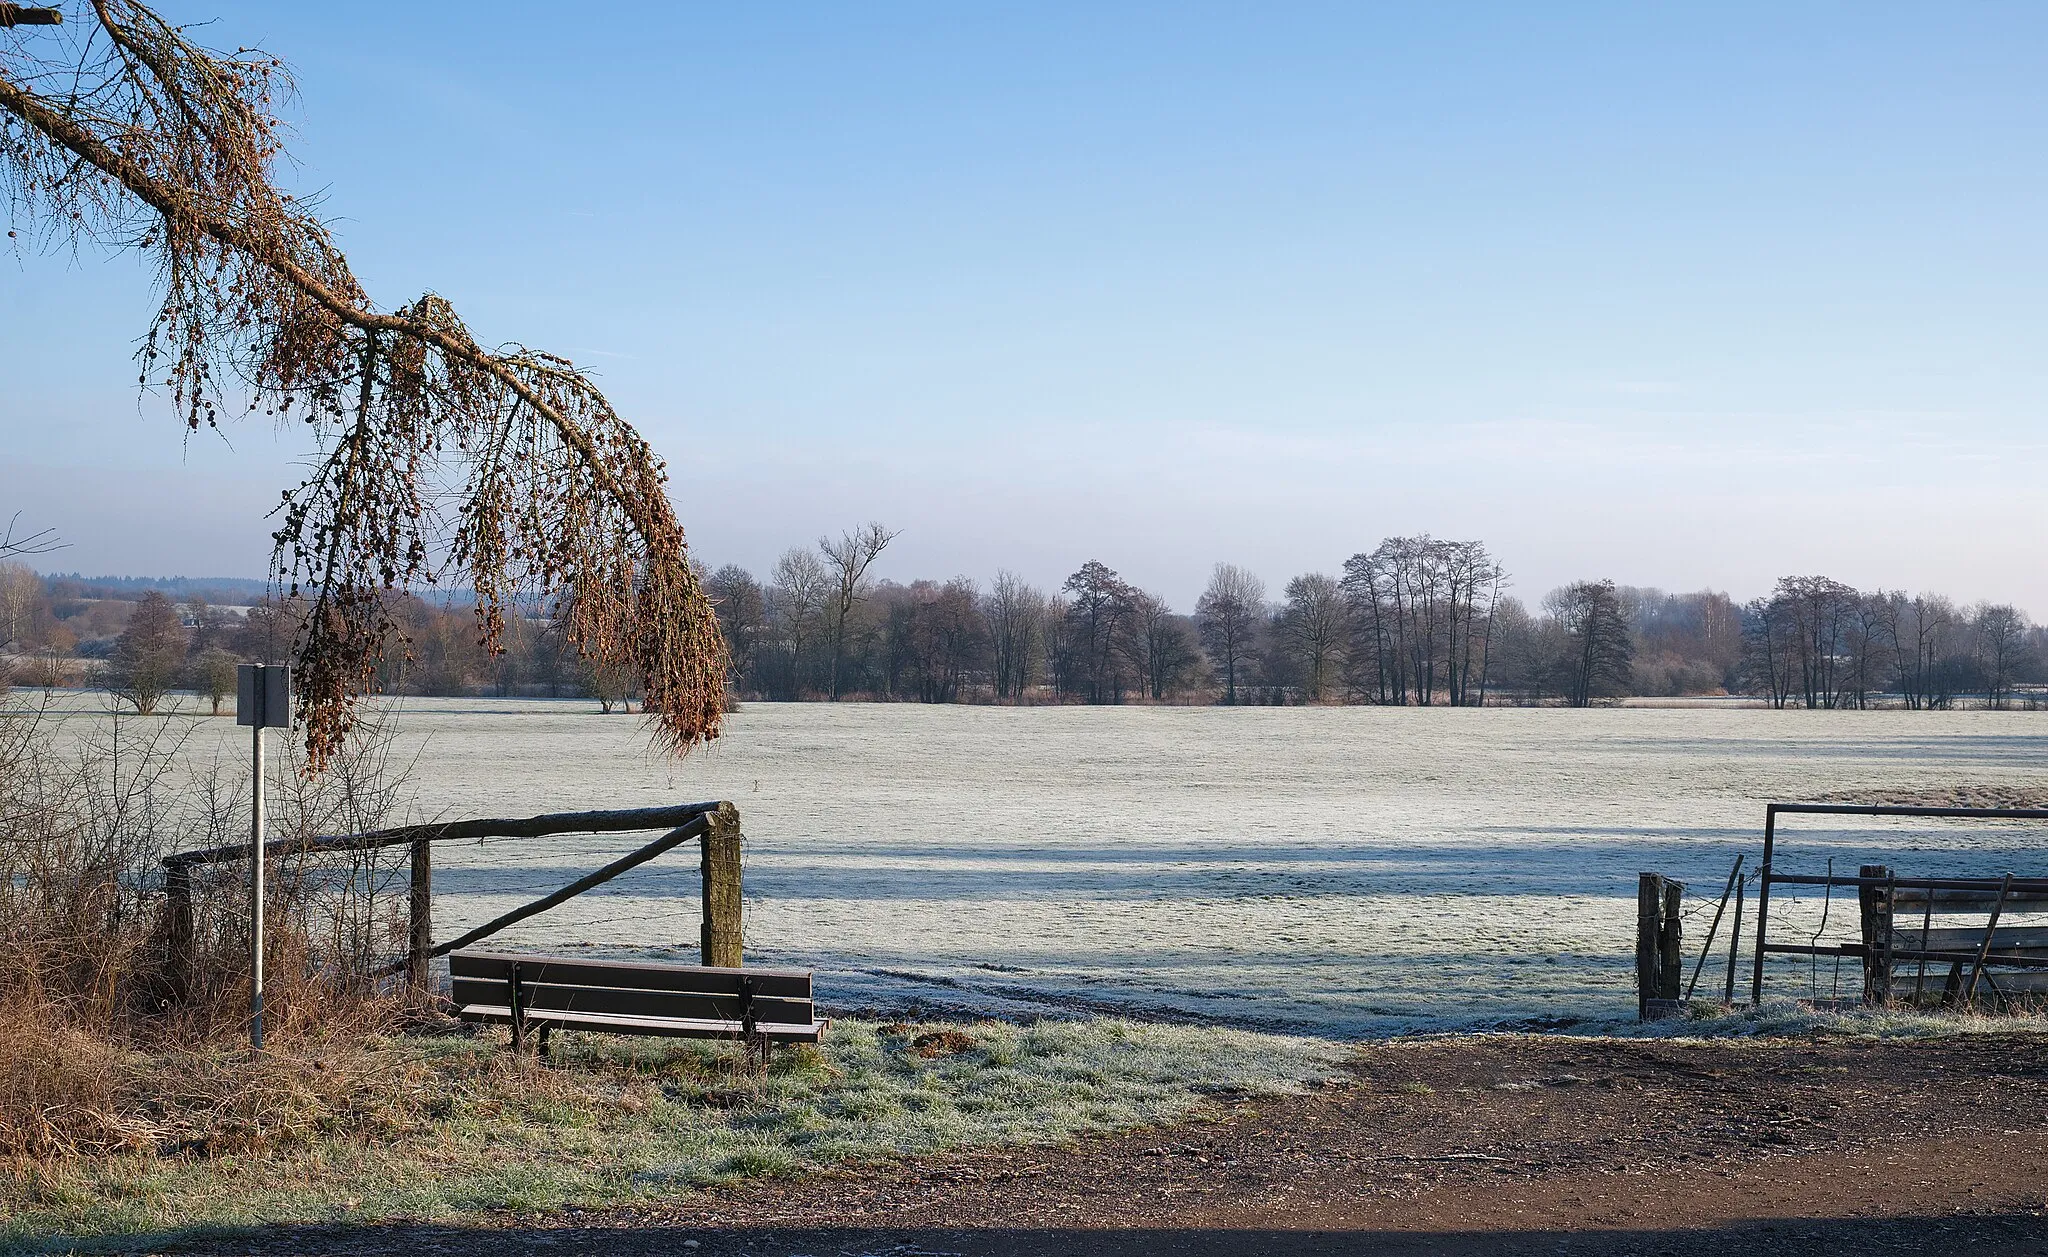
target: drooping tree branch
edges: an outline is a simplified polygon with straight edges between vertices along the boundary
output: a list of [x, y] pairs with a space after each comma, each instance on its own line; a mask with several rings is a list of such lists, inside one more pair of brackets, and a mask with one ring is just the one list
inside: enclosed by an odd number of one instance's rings
[[167, 389], [188, 428], [211, 426], [235, 406], [304, 422], [322, 452], [311, 475], [280, 501], [274, 572], [308, 603], [295, 650], [309, 756], [322, 763], [350, 732], [355, 704], [398, 643], [390, 594], [460, 571], [475, 588], [483, 644], [496, 649], [506, 616], [532, 597], [550, 601], [586, 660], [638, 673], [662, 743], [677, 753], [718, 733], [723, 709], [724, 645], [669, 503], [664, 465], [586, 377], [565, 360], [517, 346], [493, 351], [479, 346], [445, 300], [430, 293], [392, 312], [374, 307], [324, 225], [272, 178], [281, 150], [273, 99], [291, 89], [281, 62], [260, 52], [210, 53], [140, 3], [94, 0], [81, 35], [37, 46], [29, 35], [0, 36], [0, 179], [8, 182], [14, 216], [46, 244], [80, 240], [145, 251], [156, 259], [164, 299], [139, 352], [143, 387]]
[[62, 21], [61, 11], [55, 8], [20, 5], [16, 3], [0, 3], [0, 28], [10, 28], [20, 25], [60, 25]]

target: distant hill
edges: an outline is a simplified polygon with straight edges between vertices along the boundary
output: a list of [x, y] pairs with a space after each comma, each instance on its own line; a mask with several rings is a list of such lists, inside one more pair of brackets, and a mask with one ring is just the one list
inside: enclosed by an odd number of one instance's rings
[[242, 577], [191, 577], [89, 576], [73, 573], [44, 573], [44, 578], [54, 588], [59, 582], [75, 586], [79, 597], [131, 600], [150, 590], [158, 590], [181, 602], [195, 595], [210, 603], [241, 604], [255, 602], [270, 591], [268, 580]]
[[[204, 577], [86, 576], [80, 573], [51, 573], [41, 574], [53, 592], [61, 583], [72, 597], [133, 601], [149, 590], [158, 590], [177, 601], [185, 601], [196, 595], [211, 605], [242, 605], [257, 602], [273, 590], [268, 580], [240, 577]], [[465, 588], [421, 588], [413, 591], [432, 604], [466, 608], [476, 603], [475, 591]], [[521, 599], [520, 606], [531, 600]]]

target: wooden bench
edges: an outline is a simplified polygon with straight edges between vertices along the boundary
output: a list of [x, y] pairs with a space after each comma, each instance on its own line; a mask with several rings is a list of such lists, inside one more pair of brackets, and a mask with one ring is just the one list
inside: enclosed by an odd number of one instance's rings
[[716, 967], [459, 950], [449, 955], [453, 999], [462, 1020], [511, 1025], [514, 1051], [523, 1050], [529, 1031], [538, 1031], [538, 1049], [545, 1055], [549, 1031], [560, 1028], [619, 1034], [728, 1039], [752, 1045], [819, 1041], [829, 1023], [815, 1016], [812, 973], [808, 970]]

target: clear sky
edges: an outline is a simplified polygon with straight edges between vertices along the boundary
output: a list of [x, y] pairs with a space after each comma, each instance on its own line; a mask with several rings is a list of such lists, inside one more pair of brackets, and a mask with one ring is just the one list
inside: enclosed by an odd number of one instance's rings
[[[1274, 586], [1401, 532], [1487, 539], [1526, 598], [1578, 576], [1754, 595], [1788, 572], [2016, 603], [2046, 617], [2048, 309], [2048, 9], [2038, 5], [1470, 5], [294, 5], [161, 0], [172, 18], [214, 21], [209, 43], [261, 44], [296, 66], [296, 183], [321, 189], [357, 271], [386, 306], [430, 287], [450, 297], [484, 341], [516, 339], [586, 363], [670, 461], [698, 555], [764, 570], [782, 548], [873, 517], [905, 530], [879, 574], [983, 577], [1004, 565], [1051, 585], [1092, 557], [1187, 608], [1216, 560], [1253, 566]], [[259, 423], [185, 446], [166, 403], [135, 397], [129, 356], [148, 319], [149, 274], [134, 258], [0, 256], [0, 508], [73, 541], [45, 564], [111, 573], [261, 574], [270, 506], [300, 453]]]

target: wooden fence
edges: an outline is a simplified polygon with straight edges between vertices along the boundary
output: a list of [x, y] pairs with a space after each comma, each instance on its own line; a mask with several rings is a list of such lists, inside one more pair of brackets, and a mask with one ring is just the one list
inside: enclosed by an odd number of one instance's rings
[[[516, 819], [477, 819], [405, 826], [356, 834], [278, 840], [265, 844], [264, 857], [371, 851], [398, 846], [410, 846], [407, 956], [384, 970], [385, 974], [408, 973], [415, 986], [427, 985], [432, 960], [555, 907], [691, 840], [699, 842], [702, 877], [701, 957], [705, 965], [739, 967], [743, 943], [741, 837], [738, 811], [731, 802], [716, 801], [650, 808], [550, 814]], [[659, 837], [575, 881], [444, 942], [432, 941], [432, 846], [435, 842], [508, 838], [534, 838], [565, 834], [632, 832], [665, 829]], [[194, 959], [193, 869], [201, 865], [249, 860], [249, 843], [178, 853], [163, 860], [168, 914], [168, 971], [173, 990], [188, 990]]]

